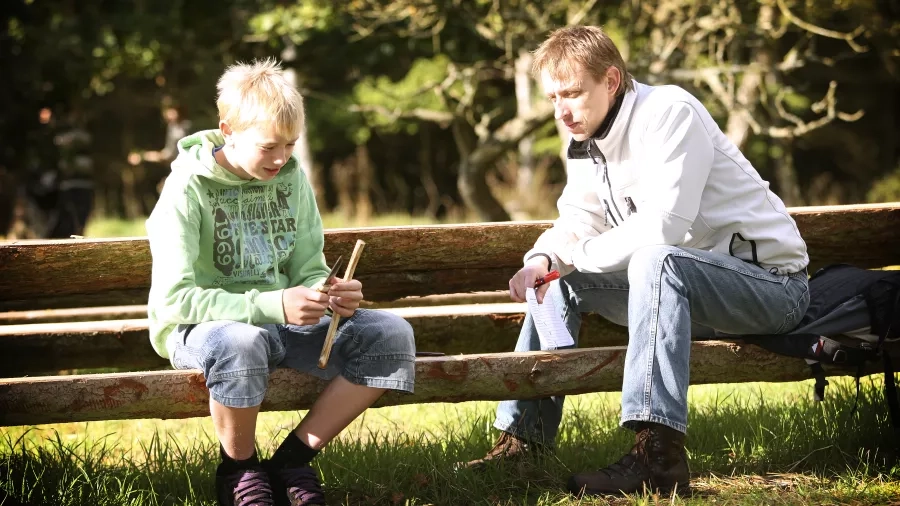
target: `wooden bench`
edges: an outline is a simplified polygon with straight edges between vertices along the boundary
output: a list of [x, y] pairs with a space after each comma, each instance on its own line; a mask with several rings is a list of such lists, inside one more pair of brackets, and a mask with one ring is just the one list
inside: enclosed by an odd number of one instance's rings
[[[111, 419], [192, 417], [208, 415], [208, 393], [199, 371], [174, 371], [150, 349], [146, 319], [0, 325], [0, 426]], [[582, 349], [553, 352], [512, 353], [525, 308], [517, 303], [386, 308], [406, 317], [414, 327], [419, 350], [443, 352], [446, 356], [417, 358], [416, 394], [383, 396], [378, 405], [542, 397], [550, 395], [620, 390], [627, 331], [594, 315], [587, 317], [582, 330]], [[402, 297], [502, 290], [521, 264], [521, 257], [549, 222], [521, 222], [438, 226], [343, 229], [326, 231], [326, 256], [348, 255], [358, 237], [368, 242], [355, 276], [362, 280], [367, 301], [395, 306]], [[149, 290], [151, 259], [146, 239], [19, 241], [0, 244], [0, 312], [21, 316], [32, 310], [74, 308], [67, 313], [94, 315], [98, 306], [144, 304]], [[900, 264], [900, 203], [798, 208], [790, 210], [807, 242], [813, 270], [828, 263], [846, 262], [869, 268]], [[691, 384], [802, 380], [810, 376], [804, 361], [774, 355], [742, 342], [696, 341], [692, 345]], [[325, 383], [291, 370], [278, 370], [273, 376], [262, 410], [308, 409]], [[93, 373], [98, 367], [132, 372]], [[75, 369], [79, 374], [55, 374]]]

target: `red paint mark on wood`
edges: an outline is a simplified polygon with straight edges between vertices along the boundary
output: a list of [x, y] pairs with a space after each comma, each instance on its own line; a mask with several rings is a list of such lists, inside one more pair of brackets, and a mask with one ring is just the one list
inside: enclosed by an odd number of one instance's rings
[[504, 379], [503, 381], [505, 385], [510, 392], [513, 392], [517, 390], [519, 385], [514, 381], [510, 379]]
[[[469, 375], [469, 362], [445, 362], [430, 364], [424, 375], [430, 378], [438, 378], [456, 382], [465, 381]], [[456, 369], [456, 371], [451, 370]]]
[[605, 360], [582, 375], [578, 376], [576, 380], [582, 380], [587, 378], [599, 370], [602, 369], [617, 359], [621, 355], [622, 351], [615, 351]]

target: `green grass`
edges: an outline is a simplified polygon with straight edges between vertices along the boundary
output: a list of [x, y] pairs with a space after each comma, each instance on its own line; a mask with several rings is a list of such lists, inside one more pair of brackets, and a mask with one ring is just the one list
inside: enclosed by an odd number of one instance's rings
[[[630, 446], [632, 434], [617, 427], [618, 394], [588, 394], [569, 398], [556, 456], [540, 468], [495, 469], [485, 473], [453, 470], [452, 463], [482, 455], [491, 445], [497, 433], [490, 428], [495, 403], [485, 402], [400, 406], [371, 409], [315, 460], [333, 504], [455, 505], [459, 504], [530, 505], [659, 504], [900, 504], [900, 469], [894, 466], [889, 450], [893, 445], [879, 378], [865, 378], [856, 417], [848, 417], [856, 392], [851, 379], [833, 380], [824, 404], [811, 401], [811, 383], [696, 386], [690, 392], [691, 416], [688, 446], [693, 474], [694, 494], [686, 498], [641, 496], [613, 499], [575, 500], [562, 491], [569, 473], [603, 466], [620, 457]], [[0, 504], [94, 505], [214, 505], [212, 485], [218, 452], [209, 418], [183, 420], [142, 420], [62, 424], [53, 426], [5, 428], [0, 431]], [[267, 456], [302, 416], [302, 411], [261, 414], [258, 438], [260, 453]]]

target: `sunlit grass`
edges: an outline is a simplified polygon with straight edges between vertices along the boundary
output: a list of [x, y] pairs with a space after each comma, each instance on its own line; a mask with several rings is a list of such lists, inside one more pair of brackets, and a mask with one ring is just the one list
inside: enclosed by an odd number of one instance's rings
[[[834, 379], [823, 403], [812, 402], [811, 383], [716, 385], [690, 387], [691, 418], [688, 445], [694, 479], [695, 496], [676, 500], [675, 504], [884, 504], [900, 499], [899, 470], [892, 465], [890, 450], [893, 445], [879, 377], [864, 378], [856, 417], [848, 417], [856, 393], [852, 378]], [[342, 504], [530, 504], [541, 505], [610, 504], [604, 500], [577, 501], [561, 491], [569, 473], [602, 466], [618, 458], [630, 445], [631, 433], [618, 428], [619, 394], [597, 393], [570, 397], [556, 455], [541, 468], [496, 470], [483, 474], [453, 471], [452, 463], [473, 458], [488, 450], [497, 434], [491, 427], [495, 402], [477, 402], [386, 407], [369, 410], [316, 460], [332, 501]], [[208, 417], [185, 420], [147, 420], [76, 423], [0, 429], [0, 488], [19, 500], [42, 498], [37, 504], [75, 505], [80, 504], [213, 504], [212, 478], [217, 462], [217, 446]], [[266, 456], [301, 418], [304, 412], [262, 413], [258, 433], [259, 452]], [[652, 496], [617, 499], [612, 504], [657, 504]]]

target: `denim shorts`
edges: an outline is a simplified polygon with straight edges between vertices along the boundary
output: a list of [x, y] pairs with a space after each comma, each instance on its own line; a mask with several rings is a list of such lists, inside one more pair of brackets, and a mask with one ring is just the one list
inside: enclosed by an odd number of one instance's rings
[[326, 316], [315, 325], [303, 326], [266, 324], [258, 326], [234, 321], [216, 321], [178, 326], [166, 339], [172, 366], [177, 369], [201, 369], [212, 398], [227, 407], [253, 407], [261, 404], [265, 395], [269, 374], [279, 367], [286, 367], [328, 380], [340, 375], [355, 384], [412, 393], [414, 384], [415, 346], [412, 328], [404, 319], [386, 311], [358, 309], [351, 318], [342, 318], [335, 336], [331, 356], [325, 369], [319, 369], [317, 365], [331, 318]]

